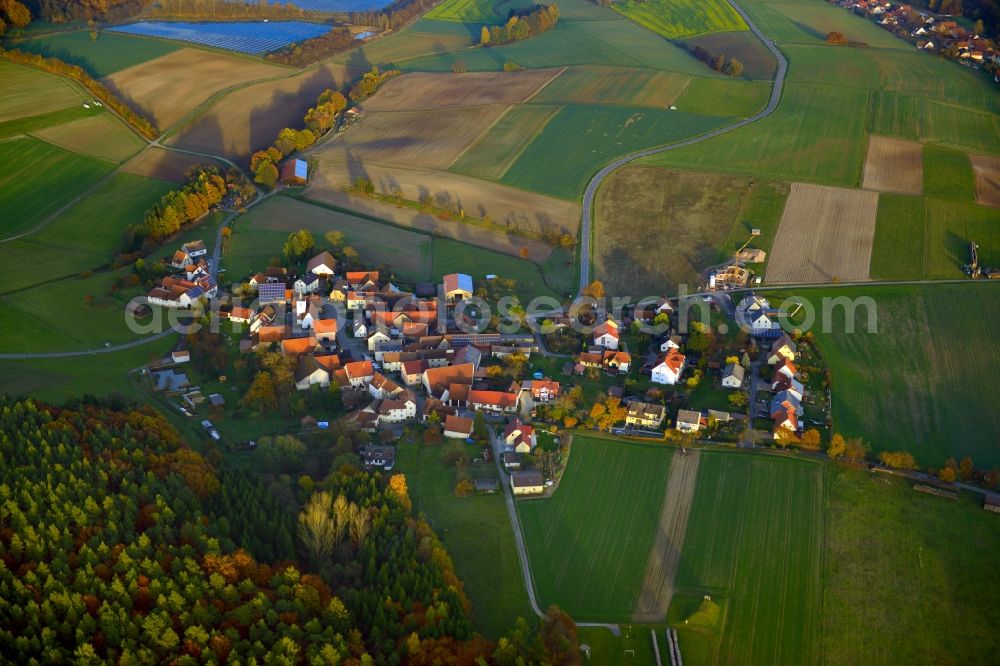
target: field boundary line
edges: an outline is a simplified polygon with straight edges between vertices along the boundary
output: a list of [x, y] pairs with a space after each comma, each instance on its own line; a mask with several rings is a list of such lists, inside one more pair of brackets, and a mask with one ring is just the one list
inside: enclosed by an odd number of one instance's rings
[[564, 66], [560, 68], [558, 72], [543, 84], [533, 93], [519, 103], [522, 104], [526, 104], [539, 94], [550, 84], [564, 74], [567, 70], [569, 66]]
[[[471, 142], [455, 156], [456, 157], [441, 170], [445, 171], [450, 170], [460, 159], [474, 147], [479, 145], [480, 139], [485, 138], [490, 131], [504, 118], [511, 113], [518, 104], [511, 104], [506, 106], [505, 110], [492, 122], [482, 132], [477, 139]], [[476, 108], [484, 106], [494, 106], [490, 104], [482, 105], [470, 105], [466, 107], [458, 107], [461, 108]], [[453, 108], [451, 107], [442, 107], [445, 108]]]

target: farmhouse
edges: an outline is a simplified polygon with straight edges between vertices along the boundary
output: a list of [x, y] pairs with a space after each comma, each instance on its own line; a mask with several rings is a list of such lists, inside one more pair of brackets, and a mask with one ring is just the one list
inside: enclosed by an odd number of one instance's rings
[[500, 391], [486, 390], [469, 390], [467, 399], [468, 405], [471, 409], [486, 411], [497, 414], [506, 413], [512, 413], [516, 411], [517, 403], [517, 395], [512, 393]]
[[327, 250], [310, 259], [307, 265], [307, 270], [314, 275], [330, 277], [334, 274], [337, 264], [336, 260]]
[[296, 159], [292, 159], [285, 162], [281, 167], [280, 176], [281, 183], [285, 186], [303, 186], [307, 183], [308, 177], [308, 164], [304, 160]]
[[540, 472], [532, 470], [526, 471], [515, 471], [511, 473], [510, 480], [511, 487], [514, 495], [538, 494], [544, 492], [544, 484], [542, 476]]
[[473, 419], [461, 417], [454, 415], [448, 415], [445, 419], [443, 435], [448, 438], [461, 439], [467, 439], [471, 437], [474, 429], [474, 423]]
[[532, 426], [523, 424], [519, 419], [516, 419], [506, 427], [504, 434], [504, 441], [505, 447], [519, 453], [529, 453], [534, 449], [537, 444], [537, 436]]
[[594, 331], [594, 344], [605, 349], [617, 350], [619, 345], [620, 336], [618, 323], [611, 319], [608, 319], [597, 326]]
[[460, 386], [467, 387], [463, 392], [466, 397], [468, 396], [468, 389], [472, 384], [475, 371], [472, 364], [461, 364], [457, 365], [429, 368], [423, 372], [422, 383], [424, 388], [428, 395], [438, 398], [446, 403], [456, 398], [456, 388]]
[[308, 390], [314, 385], [325, 387], [329, 385], [330, 377], [328, 370], [321, 365], [313, 355], [307, 355], [299, 358], [294, 374], [294, 379], [297, 390]]
[[679, 380], [683, 372], [686, 360], [685, 356], [675, 349], [671, 348], [669, 350], [651, 370], [651, 381], [655, 383], [670, 385], [676, 384]]
[[682, 409], [678, 411], [676, 419], [676, 429], [682, 432], [691, 433], [698, 432], [701, 426], [702, 415], [699, 412], [691, 410]]
[[665, 417], [665, 409], [663, 405], [635, 401], [628, 403], [628, 409], [625, 421], [626, 425], [641, 428], [654, 429], [659, 428]]
[[731, 389], [740, 389], [743, 383], [745, 374], [745, 369], [739, 363], [730, 363], [723, 369], [721, 383], [723, 387]]
[[288, 356], [301, 356], [315, 352], [319, 346], [318, 340], [314, 337], [313, 336], [298, 338], [286, 338], [281, 341], [281, 354]]

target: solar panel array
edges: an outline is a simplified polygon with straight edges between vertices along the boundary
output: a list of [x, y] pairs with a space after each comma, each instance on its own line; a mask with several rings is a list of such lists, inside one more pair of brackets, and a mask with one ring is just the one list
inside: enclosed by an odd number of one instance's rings
[[261, 305], [284, 301], [286, 288], [284, 284], [280, 283], [259, 284], [258, 291], [258, 300]]
[[203, 22], [199, 23], [185, 22], [143, 21], [136, 23], [108, 28], [109, 31], [148, 37], [156, 37], [189, 42], [217, 48], [252, 54], [263, 54], [283, 48], [289, 44], [320, 36], [330, 31], [331, 25], [301, 21]]

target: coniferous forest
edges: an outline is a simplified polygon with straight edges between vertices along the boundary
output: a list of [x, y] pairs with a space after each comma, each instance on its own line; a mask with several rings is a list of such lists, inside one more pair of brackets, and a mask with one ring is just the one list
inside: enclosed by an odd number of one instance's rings
[[473, 631], [469, 603], [442, 544], [426, 522], [414, 516], [403, 476], [385, 478], [344, 465], [312, 489], [298, 517], [253, 475], [221, 469], [183, 441], [174, 427], [149, 407], [126, 409], [83, 403], [60, 407], [0, 397], [0, 654], [14, 663], [70, 663], [487, 664], [561, 663], [572, 641], [551, 639], [566, 632], [565, 617], [546, 618], [537, 634], [522, 621], [495, 644]]

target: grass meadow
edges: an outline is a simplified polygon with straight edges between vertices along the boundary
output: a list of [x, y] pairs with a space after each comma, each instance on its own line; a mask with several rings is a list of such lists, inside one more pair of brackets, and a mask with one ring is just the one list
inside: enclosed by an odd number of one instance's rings
[[517, 506], [525, 536], [540, 605], [556, 603], [579, 621], [590, 619], [628, 621], [641, 586], [663, 500], [672, 450], [662, 445], [633, 443], [595, 438], [579, 434], [574, 436], [568, 466], [554, 495], [549, 499], [521, 501]]
[[99, 78], [175, 51], [181, 47], [167, 41], [141, 38], [105, 32], [98, 33], [95, 40], [89, 31], [83, 31], [55, 33], [15, 43], [11, 46], [20, 50], [58, 59], [79, 66], [95, 77]]
[[924, 145], [923, 150], [923, 194], [928, 197], [969, 202], [975, 201], [975, 181], [971, 163], [968, 155], [959, 151], [932, 145]]
[[560, 109], [560, 107], [530, 104], [523, 104], [512, 107], [469, 148], [458, 159], [449, 170], [488, 180], [499, 180]]
[[[567, 280], [572, 282], [571, 268], [560, 266], [551, 258], [543, 268], [526, 260], [445, 238], [433, 237], [432, 264], [428, 279], [436, 280], [446, 274], [457, 272], [469, 274], [477, 284], [488, 274], [495, 274], [501, 278], [517, 280], [516, 294], [525, 303], [537, 296], [563, 296]], [[555, 251], [553, 257], [565, 255], [562, 251]]]
[[738, 31], [747, 29], [745, 22], [725, 0], [710, 0], [699, 2], [692, 0], [648, 0], [644, 2], [625, 0], [624, 2], [614, 3], [613, 8], [643, 26], [668, 39], [698, 35], [713, 32]]
[[957, 108], [951, 104], [927, 99], [920, 96], [884, 91], [874, 92], [870, 126], [872, 133], [926, 142], [932, 142], [982, 153], [1000, 154], [1000, 113]]
[[[454, 492], [456, 471], [442, 460], [444, 445], [404, 444], [397, 448], [397, 470], [405, 475], [415, 511], [424, 515], [444, 542], [473, 606], [473, 616], [477, 629], [492, 639], [497, 639], [513, 626], [515, 618], [522, 617], [533, 623], [535, 619], [528, 602], [505, 500], [502, 493], [457, 497]], [[496, 466], [491, 462], [473, 466], [472, 475], [496, 477]], [[465, 447], [471, 456], [475, 457], [475, 447]]]
[[[847, 437], [863, 437], [873, 453], [904, 450], [911, 452], [921, 466], [941, 466], [948, 457], [971, 456], [979, 469], [990, 469], [1000, 463], [1000, 419], [993, 379], [1000, 370], [1000, 338], [996, 334], [996, 322], [1000, 320], [1000, 291], [995, 283], [947, 285], [883, 287], [851, 290], [851, 297], [871, 296], [877, 306], [877, 332], [869, 333], [864, 309], [859, 310], [854, 333], [846, 333], [844, 309], [837, 307], [829, 319], [830, 333], [816, 332], [818, 343], [832, 372], [834, 429]], [[808, 291], [810, 300], [844, 294], [832, 291]]]
[[506, 19], [509, 10], [532, 5], [530, 0], [446, 0], [433, 8], [424, 15], [425, 19], [432, 20], [484, 24], [490, 25], [503, 23]]
[[82, 108], [83, 92], [67, 79], [33, 68], [0, 60], [0, 77], [4, 82], [4, 93], [0, 106], [0, 129], [7, 121], [25, 117], [45, 114], [71, 107]]
[[683, 112], [622, 106], [567, 105], [545, 126], [539, 137], [528, 146], [503, 177], [502, 183], [568, 199], [579, 198], [593, 174], [614, 158], [645, 147], [707, 132], [725, 123], [725, 118]]
[[[723, 600], [726, 609], [722, 630], [715, 647], [714, 663], [815, 663], [820, 660], [820, 612], [822, 601], [823, 506], [823, 464], [770, 457], [703, 451], [701, 457], [697, 485], [675, 587], [686, 596], [712, 595], [713, 600]], [[679, 628], [682, 653], [688, 642], [705, 644], [695, 629]]]

